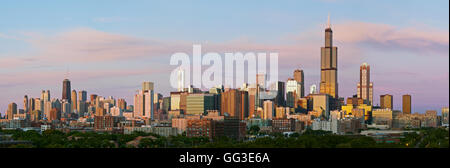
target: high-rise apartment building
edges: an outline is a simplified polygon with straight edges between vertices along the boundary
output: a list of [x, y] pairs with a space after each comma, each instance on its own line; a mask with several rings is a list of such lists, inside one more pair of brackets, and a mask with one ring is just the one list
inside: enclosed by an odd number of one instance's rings
[[326, 29], [325, 30], [325, 46], [321, 48], [321, 70], [320, 93], [327, 94], [334, 98], [338, 98], [338, 86], [337, 63], [337, 47], [334, 47], [332, 43], [332, 30], [330, 26], [330, 21], [328, 17], [328, 25]]
[[370, 82], [370, 65], [366, 64], [368, 63], [363, 63], [360, 67], [360, 80], [358, 84], [357, 85], [357, 96], [358, 98], [362, 98], [366, 104], [372, 105], [373, 103], [373, 84], [374, 83]]
[[242, 108], [243, 110], [242, 99], [242, 93], [240, 93], [245, 91], [240, 91], [236, 89], [231, 89], [226, 91], [221, 94], [221, 114], [227, 116], [236, 117], [242, 120], [243, 113]]

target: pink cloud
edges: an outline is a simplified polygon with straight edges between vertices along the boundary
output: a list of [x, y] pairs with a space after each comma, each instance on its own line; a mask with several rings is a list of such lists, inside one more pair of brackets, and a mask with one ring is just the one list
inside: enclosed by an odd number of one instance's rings
[[333, 25], [333, 29], [336, 33], [334, 37], [338, 42], [347, 43], [368, 43], [380, 47], [399, 50], [409, 50], [414, 49], [415, 52], [420, 51], [428, 51], [442, 53], [448, 53], [449, 39], [449, 32], [446, 30], [441, 30], [429, 28], [424, 28], [420, 29], [411, 27], [402, 28], [384, 24], [351, 21], [349, 22], [345, 22]]

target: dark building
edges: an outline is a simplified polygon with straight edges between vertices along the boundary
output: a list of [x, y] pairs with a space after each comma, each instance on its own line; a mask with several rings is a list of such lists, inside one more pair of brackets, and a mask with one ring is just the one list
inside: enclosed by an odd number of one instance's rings
[[285, 100], [285, 82], [279, 81], [277, 83], [277, 92], [276, 101], [275, 101], [277, 106], [284, 106], [286, 105]]
[[71, 87], [70, 80], [66, 79], [64, 79], [63, 84], [62, 97], [63, 101], [64, 99], [67, 100], [69, 101], [67, 102], [71, 102]]
[[240, 102], [241, 106], [240, 105], [241, 110], [239, 111], [241, 111], [239, 119], [240, 118], [242, 120], [249, 117], [249, 105], [248, 92], [246, 91], [240, 91], [241, 95], [240, 97], [241, 103]]
[[289, 107], [294, 108], [298, 107], [296, 105], [296, 96], [294, 92], [287, 92], [286, 95], [286, 106]]
[[364, 104], [364, 100], [362, 98], [358, 98], [356, 95], [352, 95], [354, 96], [352, 97], [347, 98], [347, 104], [352, 104], [353, 106], [357, 106], [363, 104]]
[[224, 123], [224, 134], [225, 136], [239, 141], [244, 139], [246, 134], [246, 123], [244, 122], [240, 122], [242, 121], [235, 117], [225, 117], [223, 121]]

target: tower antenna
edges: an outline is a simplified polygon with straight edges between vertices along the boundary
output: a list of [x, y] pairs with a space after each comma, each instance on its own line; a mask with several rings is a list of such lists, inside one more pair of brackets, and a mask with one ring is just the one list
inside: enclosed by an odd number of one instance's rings
[[64, 78], [67, 79], [68, 79], [69, 73], [69, 69], [70, 68], [66, 67], [66, 73], [64, 74]]
[[330, 13], [328, 13], [328, 19], [327, 24], [327, 28], [331, 28], [330, 23]]

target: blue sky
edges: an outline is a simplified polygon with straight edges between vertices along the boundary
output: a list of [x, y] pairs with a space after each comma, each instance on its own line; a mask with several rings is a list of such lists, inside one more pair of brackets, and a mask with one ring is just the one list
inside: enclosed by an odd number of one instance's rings
[[[190, 52], [193, 43], [199, 43], [212, 50], [226, 46], [232, 48], [254, 47], [275, 49], [282, 54], [280, 74], [282, 80], [287, 79], [295, 68], [301, 68], [305, 70], [307, 88], [312, 84], [317, 84], [319, 79], [319, 50], [323, 43], [323, 29], [329, 12], [335, 35], [335, 43], [339, 49], [339, 79], [341, 96], [348, 97], [355, 93], [360, 64], [367, 61], [372, 67], [372, 76], [375, 86], [375, 103], [381, 94], [389, 93], [394, 94], [394, 102], [396, 109], [401, 109], [401, 94], [413, 94], [413, 111], [423, 112], [427, 109], [434, 109], [440, 111], [441, 106], [448, 106], [448, 79], [449, 74], [448, 53], [449, 5], [447, 0], [418, 1], [408, 0], [386, 1], [336, 0], [287, 1], [190, 1], [137, 1], [128, 2], [111, 0], [81, 1], [15, 1], [5, 0], [0, 3], [0, 82], [0, 111], [5, 112], [8, 103], [15, 101], [21, 108], [23, 95], [38, 97], [41, 89], [50, 89], [53, 97], [60, 97], [62, 78], [69, 68], [73, 89], [82, 89], [105, 96], [124, 97], [130, 104], [135, 90], [139, 89], [140, 83], [146, 80], [154, 81], [158, 90], [166, 96], [171, 88], [167, 87], [168, 79], [164, 80], [173, 68], [168, 63], [171, 54], [182, 51]], [[102, 50], [97, 53], [85, 53], [86, 49]]]

